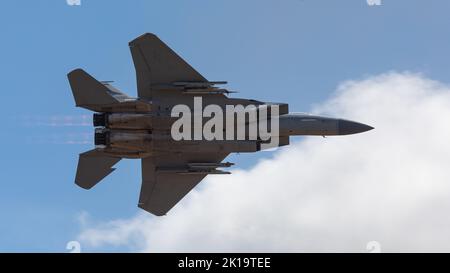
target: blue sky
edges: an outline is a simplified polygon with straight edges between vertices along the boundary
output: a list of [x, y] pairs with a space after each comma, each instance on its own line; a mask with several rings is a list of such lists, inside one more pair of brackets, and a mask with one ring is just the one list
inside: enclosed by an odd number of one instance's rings
[[[0, 180], [2, 185], [0, 193], [0, 251], [65, 251], [66, 242], [74, 239], [80, 230], [78, 216], [84, 211], [98, 221], [129, 217], [136, 214], [140, 182], [139, 161], [123, 161], [118, 166], [118, 170], [92, 191], [86, 192], [73, 184], [78, 154], [92, 148], [92, 144], [66, 144], [70, 140], [85, 140], [84, 135], [93, 133], [90, 126], [49, 126], [35, 123], [45, 123], [55, 117], [90, 115], [88, 111], [75, 108], [66, 75], [70, 70], [81, 67], [101, 80], [114, 80], [117, 87], [130, 95], [136, 95], [135, 75], [127, 43], [144, 32], [152, 32], [156, 34], [210, 80], [228, 80], [230, 89], [241, 91], [239, 95], [260, 100], [288, 102], [292, 111], [306, 111], [330, 96], [340, 82], [393, 70], [420, 72], [431, 78], [444, 82], [450, 82], [450, 33], [449, 2], [444, 0], [423, 1], [399, 0], [384, 0], [382, 6], [369, 7], [364, 0], [329, 1], [325, 0], [286, 0], [156, 1], [134, 0], [130, 1], [82, 0], [82, 6], [68, 6], [64, 0], [32, 1], [3, 1], [0, 11], [0, 26], [2, 38], [0, 45], [0, 69], [2, 94], [1, 111], [4, 121], [0, 134], [2, 149]], [[270, 153], [233, 155], [230, 159], [245, 169]], [[121, 249], [104, 249], [110, 252]]]

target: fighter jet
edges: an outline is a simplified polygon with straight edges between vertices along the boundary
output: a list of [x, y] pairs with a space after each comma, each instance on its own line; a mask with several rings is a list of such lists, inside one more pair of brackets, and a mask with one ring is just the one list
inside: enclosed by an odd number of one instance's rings
[[[212, 174], [230, 174], [224, 168], [232, 167], [233, 163], [223, 161], [230, 153], [244, 153], [255, 152], [272, 147], [288, 145], [290, 136], [306, 135], [325, 136], [346, 135], [359, 133], [374, 129], [367, 125], [352, 121], [306, 114], [289, 113], [288, 104], [282, 103], [270, 103], [247, 99], [231, 98], [231, 91], [223, 87], [225, 81], [209, 81], [186, 62], [155, 35], [148, 33], [133, 40], [129, 44], [136, 72], [137, 84], [137, 98], [130, 97], [117, 89], [109, 82], [99, 81], [81, 69], [74, 70], [67, 75], [77, 107], [81, 107], [95, 112], [93, 118], [95, 148], [79, 155], [75, 183], [82, 188], [90, 189], [115, 170], [113, 166], [123, 159], [141, 159], [142, 183], [138, 207], [157, 216], [165, 215], [206, 176]], [[211, 138], [201, 134], [206, 131], [208, 121], [217, 117], [213, 126], [209, 126], [215, 137]], [[266, 134], [250, 132], [250, 128], [266, 127]], [[228, 118], [237, 116], [240, 112], [244, 112], [245, 120], [233, 119], [229, 123]], [[174, 110], [181, 105], [182, 110], [193, 110], [193, 115]], [[216, 111], [234, 109], [234, 113], [221, 115]], [[202, 113], [210, 113], [199, 118], [195, 111], [200, 105]], [[207, 111], [208, 105], [215, 105], [215, 111]], [[187, 120], [181, 127], [179, 120], [183, 118]], [[182, 130], [191, 125], [194, 127], [186, 132]], [[174, 132], [188, 137], [180, 139]], [[225, 126], [217, 125], [223, 121]]]

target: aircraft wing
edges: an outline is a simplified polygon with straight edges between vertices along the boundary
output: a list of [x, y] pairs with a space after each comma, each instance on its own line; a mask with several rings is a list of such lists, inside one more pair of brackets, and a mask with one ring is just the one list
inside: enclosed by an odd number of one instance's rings
[[171, 85], [175, 82], [207, 82], [207, 80], [171, 49], [154, 34], [147, 33], [130, 42], [130, 48], [136, 71], [138, 94], [139, 98], [151, 99], [153, 95], [153, 89], [157, 86], [164, 86]]
[[[142, 159], [142, 184], [139, 201], [139, 207], [157, 216], [164, 216], [172, 208], [204, 178], [208, 175], [208, 169], [202, 172], [197, 169], [193, 171], [187, 166], [195, 164], [209, 164], [220, 163], [228, 154], [207, 153], [203, 154], [192, 154], [184, 153], [182, 154], [171, 154], [152, 157]], [[211, 168], [209, 171], [213, 171]]]

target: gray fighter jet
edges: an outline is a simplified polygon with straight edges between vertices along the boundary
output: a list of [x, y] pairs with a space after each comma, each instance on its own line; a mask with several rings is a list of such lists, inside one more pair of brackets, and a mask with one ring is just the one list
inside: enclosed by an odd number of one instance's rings
[[[129, 43], [136, 71], [138, 98], [132, 98], [112, 86], [110, 82], [98, 81], [81, 69], [77, 69], [67, 74], [77, 107], [81, 107], [95, 112], [93, 116], [93, 124], [95, 128], [95, 149], [80, 154], [75, 182], [79, 186], [85, 189], [90, 189], [116, 169], [112, 167], [123, 158], [140, 159], [142, 164], [142, 184], [138, 207], [158, 216], [165, 215], [172, 208], [208, 174], [230, 174], [222, 169], [234, 164], [222, 161], [231, 153], [256, 152], [270, 147], [288, 145], [290, 135], [313, 135], [322, 136], [345, 135], [359, 133], [374, 129], [367, 125], [351, 121], [304, 114], [289, 113], [288, 105], [283, 103], [267, 103], [254, 100], [230, 98], [231, 91], [219, 86], [227, 83], [207, 80], [164, 43], [155, 34], [145, 34]], [[187, 132], [185, 136], [195, 134], [193, 138], [182, 138], [174, 137], [174, 126], [182, 116], [187, 118], [186, 113], [174, 115], [174, 109], [180, 105], [184, 105], [184, 109], [194, 110], [193, 121], [179, 127], [180, 131], [189, 125], [194, 126], [193, 130]], [[219, 126], [215, 123], [212, 133], [226, 133], [227, 137], [216, 137], [212, 139], [198, 134], [213, 116], [218, 118], [216, 122], [226, 122], [226, 126]], [[202, 107], [215, 104], [215, 113], [196, 120], [195, 108], [200, 101]], [[228, 123], [229, 114], [218, 116], [217, 109], [227, 110], [230, 106], [234, 107], [233, 119], [239, 112], [244, 112], [245, 120], [232, 119], [232, 123]], [[271, 131], [270, 140], [259, 132], [250, 133], [250, 128], [266, 127], [267, 132]], [[240, 138], [236, 137], [242, 127]]]

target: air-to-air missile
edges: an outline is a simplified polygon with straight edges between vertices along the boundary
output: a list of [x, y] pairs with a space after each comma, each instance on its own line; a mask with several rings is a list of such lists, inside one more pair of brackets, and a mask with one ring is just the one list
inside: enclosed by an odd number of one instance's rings
[[142, 184], [138, 207], [158, 216], [164, 215], [208, 174], [230, 174], [220, 169], [233, 166], [232, 162], [222, 162], [230, 153], [255, 152], [268, 148], [288, 145], [290, 136], [303, 135], [330, 136], [355, 134], [374, 129], [367, 125], [352, 121], [306, 114], [289, 113], [288, 103], [270, 103], [247, 99], [231, 98], [227, 96], [234, 92], [218, 86], [228, 83], [224, 81], [208, 81], [158, 38], [152, 34], [145, 34], [129, 43], [136, 71], [138, 94], [137, 98], [132, 98], [113, 87], [110, 81], [99, 82], [80, 68], [68, 73], [69, 80], [76, 105], [95, 112], [93, 118], [93, 124], [95, 128], [95, 148], [90, 151], [80, 154], [75, 181], [81, 188], [90, 189], [113, 171], [113, 166], [123, 158], [141, 159], [142, 167]]

